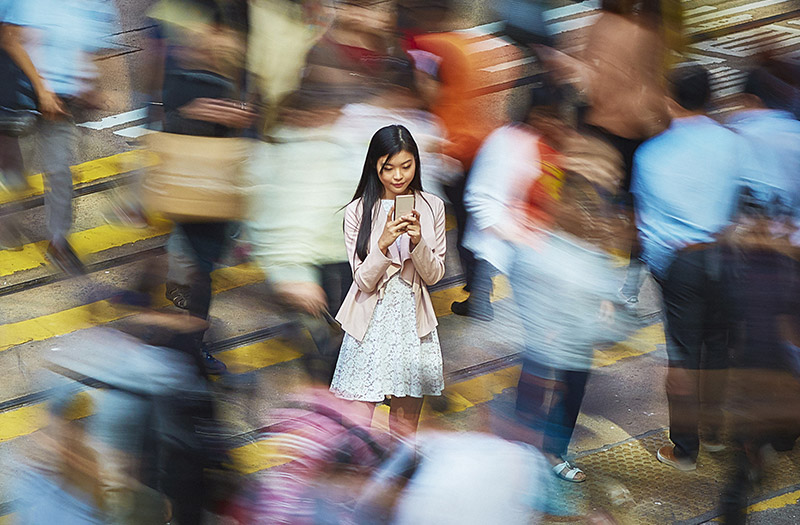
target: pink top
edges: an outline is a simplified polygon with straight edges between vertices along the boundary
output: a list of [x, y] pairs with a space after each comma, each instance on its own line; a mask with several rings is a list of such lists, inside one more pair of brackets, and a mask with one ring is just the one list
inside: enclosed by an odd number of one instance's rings
[[362, 215], [362, 200], [358, 199], [347, 206], [344, 221], [345, 244], [353, 274], [354, 281], [336, 317], [345, 332], [360, 341], [364, 338], [378, 299], [382, 296], [386, 282], [399, 271], [400, 277], [410, 284], [415, 297], [418, 336], [423, 337], [430, 333], [438, 324], [432, 302], [427, 287], [440, 281], [445, 273], [446, 233], [445, 222], [445, 209], [443, 201], [434, 195], [423, 192], [416, 195], [415, 209], [420, 213], [421, 237], [420, 242], [412, 251], [401, 254], [396, 243], [389, 247], [389, 256], [384, 255], [378, 247], [378, 241], [385, 226], [387, 214], [379, 202], [375, 206], [368, 256], [362, 261], [356, 253], [356, 243]]

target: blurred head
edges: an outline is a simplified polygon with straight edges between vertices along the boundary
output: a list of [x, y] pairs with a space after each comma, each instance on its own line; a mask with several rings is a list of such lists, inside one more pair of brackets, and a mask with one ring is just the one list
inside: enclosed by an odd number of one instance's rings
[[800, 95], [800, 76], [789, 64], [776, 60], [766, 59], [761, 65], [749, 73], [746, 82], [744, 93], [758, 99], [758, 103], [766, 108], [792, 111]]
[[702, 112], [710, 100], [711, 91], [710, 84], [710, 76], [707, 70], [703, 66], [697, 66], [681, 67], [672, 72], [669, 78], [669, 87], [672, 100], [685, 110], [691, 112]]
[[338, 27], [349, 30], [372, 34], [379, 36], [392, 36], [396, 27], [396, 6], [394, 0], [349, 0], [337, 2], [335, 23]]
[[445, 30], [444, 26], [453, 10], [453, 0], [399, 0], [398, 5], [400, 16], [400, 29], [415, 32], [425, 32]]
[[537, 130], [537, 131], [551, 147], [560, 150], [565, 138], [569, 133], [569, 127], [562, 118], [560, 108], [563, 101], [563, 93], [559, 88], [550, 75], [542, 75], [542, 80], [536, 84], [530, 92], [529, 104], [525, 113], [527, 123]]
[[372, 225], [372, 217], [375, 204], [382, 198], [391, 199], [398, 195], [422, 191], [420, 159], [417, 145], [407, 128], [400, 125], [392, 125], [379, 129], [371, 139], [359, 184], [352, 200], [363, 199], [363, 215], [356, 248], [357, 253], [363, 261], [366, 257]]
[[630, 14], [633, 10], [633, 6], [634, 4], [633, 0], [603, 0], [601, 3], [601, 10], [612, 13], [622, 15], [626, 14]]

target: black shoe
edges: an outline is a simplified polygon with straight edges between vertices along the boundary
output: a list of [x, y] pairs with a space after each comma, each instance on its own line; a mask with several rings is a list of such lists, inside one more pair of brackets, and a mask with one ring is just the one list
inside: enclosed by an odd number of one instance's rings
[[494, 319], [493, 307], [490, 303], [480, 308], [474, 308], [468, 299], [460, 302], [452, 302], [451, 309], [454, 314], [464, 316], [468, 316], [481, 321], [490, 321]]
[[46, 257], [60, 270], [68, 275], [73, 276], [82, 275], [86, 273], [85, 267], [68, 243], [56, 243], [50, 242], [46, 252]]
[[203, 362], [205, 366], [206, 370], [209, 375], [220, 375], [224, 374], [227, 370], [227, 366], [221, 361], [217, 359], [205, 350], [202, 350], [203, 356]]
[[188, 309], [188, 305], [190, 294], [190, 287], [188, 286], [172, 282], [167, 282], [165, 286], [166, 292], [165, 297], [172, 302], [177, 307], [184, 310]]

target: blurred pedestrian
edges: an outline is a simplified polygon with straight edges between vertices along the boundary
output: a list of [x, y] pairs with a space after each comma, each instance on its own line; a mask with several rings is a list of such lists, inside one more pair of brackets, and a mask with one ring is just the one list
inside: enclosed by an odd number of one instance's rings
[[394, 0], [355, 0], [336, 3], [333, 23], [308, 52], [301, 82], [298, 90], [286, 98], [283, 112], [283, 120], [311, 126], [316, 126], [336, 119], [341, 108], [348, 104], [364, 102], [388, 85], [401, 84], [400, 78], [408, 73], [412, 61], [400, 46], [396, 31], [396, 6]]
[[[630, 188], [634, 152], [644, 141], [665, 129], [668, 123], [667, 109], [664, 103], [663, 74], [665, 47], [659, 21], [647, 8], [637, 13], [633, 9], [633, 3], [620, 0], [604, 0], [601, 4], [601, 13], [589, 30], [581, 59], [588, 68], [588, 78], [584, 87], [588, 95], [588, 103], [583, 120], [586, 131], [598, 135], [616, 148], [622, 156], [625, 173], [619, 198], [620, 210], [631, 217], [635, 205]], [[631, 247], [628, 274], [620, 292], [631, 307], [637, 305], [639, 292], [644, 280], [644, 267], [639, 260], [639, 247], [634, 237]], [[652, 6], [653, 1], [644, 2], [645, 7]]]
[[800, 268], [798, 264], [798, 206], [800, 202], [800, 183], [796, 175], [800, 169], [800, 124], [788, 110], [792, 108], [792, 92], [779, 76], [784, 67], [779, 61], [767, 60], [749, 72], [743, 93], [737, 99], [740, 109], [727, 119], [727, 125], [743, 137], [750, 148], [734, 222], [724, 238], [726, 275], [733, 299], [732, 325], [735, 329], [732, 344], [728, 410], [731, 420], [729, 437], [734, 449], [734, 463], [720, 501], [725, 521], [730, 524], [745, 523], [748, 498], [752, 492], [754, 479], [770, 478], [770, 470], [765, 464], [766, 450], [790, 451], [800, 435], [800, 370], [797, 347], [798, 326], [797, 303]]
[[671, 77], [669, 108], [673, 120], [669, 128], [640, 147], [635, 155], [632, 188], [636, 201], [636, 219], [643, 259], [660, 286], [664, 303], [669, 363], [666, 386], [669, 408], [671, 444], [658, 450], [658, 460], [681, 470], [694, 470], [701, 440], [700, 431], [704, 431], [703, 442], [708, 450], [720, 450], [723, 425], [722, 405], [725, 386], [725, 372], [728, 365], [729, 304], [724, 283], [718, 235], [730, 224], [748, 148], [740, 136], [717, 123], [705, 114], [711, 91], [708, 72], [700, 66], [678, 68]]
[[[187, 3], [170, 0], [162, 0], [153, 6], [150, 15], [156, 22], [156, 37], [151, 46], [153, 105], [162, 110], [153, 112], [154, 118], [161, 117], [163, 132], [188, 136], [213, 137], [236, 137], [253, 124], [257, 113], [244, 101], [246, 94], [244, 73], [247, 11], [245, 3], [236, 1], [218, 3], [210, 0], [192, 0]], [[194, 264], [188, 290], [181, 290], [186, 309], [193, 315], [204, 319], [208, 317], [211, 299], [211, 272], [230, 243], [230, 222], [226, 220], [206, 220], [189, 216], [177, 216], [175, 227], [185, 242], [173, 242], [169, 245], [172, 250], [183, 248]], [[225, 365], [201, 348], [209, 372], [220, 373], [225, 370]], [[169, 283], [167, 289], [170, 299], [181, 299], [176, 283]], [[202, 336], [197, 342], [199, 353], [202, 345]], [[197, 210], [201, 218], [204, 210]], [[184, 9], [189, 4], [193, 9]]]
[[760, 202], [767, 203], [771, 201], [771, 193], [778, 191], [786, 205], [795, 210], [800, 206], [800, 179], [796, 176], [800, 171], [800, 123], [791, 112], [793, 105], [791, 85], [783, 81], [779, 75], [789, 67], [776, 60], [769, 60], [748, 74], [743, 93], [737, 99], [740, 108], [725, 120], [727, 126], [745, 138], [750, 148], [751, 154], [747, 169], [743, 176], [743, 182]]
[[[436, 329], [437, 320], [427, 287], [435, 284], [445, 275], [444, 259], [446, 248], [444, 203], [438, 198], [422, 191], [420, 158], [417, 145], [406, 128], [394, 125], [377, 130], [370, 143], [359, 184], [353, 200], [346, 209], [344, 226], [347, 251], [353, 272], [354, 282], [337, 316], [345, 335], [330, 390], [342, 398], [377, 404], [391, 395], [390, 426], [395, 434], [415, 433], [425, 395], [439, 395], [444, 387], [441, 350]], [[397, 198], [407, 195], [414, 196], [414, 209], [401, 216], [394, 216]]]
[[[35, 89], [38, 106], [46, 118], [39, 120], [35, 138], [42, 162], [45, 179], [45, 204], [49, 242], [46, 253], [49, 260], [62, 271], [71, 275], [82, 273], [84, 267], [66, 239], [72, 225], [72, 166], [78, 137], [76, 122], [90, 109], [96, 109], [102, 105], [102, 97], [97, 87], [98, 70], [92, 57], [110, 45], [104, 38], [115, 32], [117, 15], [113, 2], [101, 0], [6, 0], [3, 28], [5, 47], [27, 75]], [[18, 145], [12, 142], [6, 155], [16, 159], [10, 171], [18, 180], [16, 186], [25, 187], [19, 167]], [[26, 59], [18, 44], [21, 39], [30, 60]]]
[[261, 437], [272, 443], [265, 460], [274, 466], [253, 476], [237, 502], [239, 522], [249, 524], [348, 524], [367, 523], [360, 520], [356, 503], [366, 481], [388, 456], [393, 444], [389, 433], [370, 428], [370, 416], [352, 403], [335, 397], [329, 390], [331, 372], [329, 361], [310, 355], [303, 358], [304, 367], [308, 375], [280, 408], [271, 411], [270, 419], [277, 422], [265, 427]]
[[490, 523], [527, 525], [540, 522], [548, 497], [549, 480], [547, 463], [541, 453], [531, 446], [517, 442], [507, 441], [494, 435], [475, 432], [426, 432], [419, 436], [419, 464], [399, 497], [392, 523], [398, 525], [450, 524], [455, 525], [482, 525]]
[[[615, 191], [620, 172], [616, 153], [601, 142], [594, 141], [586, 158], [617, 160], [615, 176], [604, 180], [590, 173], [566, 170], [562, 179], [553, 181], [548, 199], [536, 199], [537, 191], [521, 191], [518, 237], [514, 241], [514, 253], [509, 278], [524, 331], [525, 345], [522, 371], [517, 392], [517, 413], [525, 423], [543, 431], [542, 451], [550, 463], [554, 474], [565, 481], [582, 482], [587, 478], [582, 470], [567, 460], [568, 447], [577, 421], [592, 363], [594, 345], [624, 340], [633, 325], [622, 310], [614, 287], [619, 279], [608, 250], [610, 241], [617, 232], [610, 196]], [[548, 392], [552, 393], [552, 401], [547, 405]], [[528, 183], [534, 186], [540, 183], [535, 180]]]
[[[421, 2], [412, 10], [417, 26], [411, 44], [414, 48], [439, 57], [437, 75], [440, 80], [438, 95], [429, 110], [440, 119], [446, 131], [447, 142], [442, 150], [444, 154], [461, 164], [463, 176], [450, 178], [444, 187], [444, 192], [452, 206], [457, 228], [457, 248], [466, 283], [465, 289], [471, 293], [476, 273], [483, 275], [491, 272], [491, 268], [478, 268], [481, 264], [463, 242], [468, 216], [464, 201], [465, 190], [473, 162], [482, 142], [496, 126], [498, 122], [505, 120], [505, 113], [495, 105], [481, 104], [478, 93], [484, 73], [481, 68], [486, 67], [485, 58], [471, 36], [464, 32], [452, 30], [458, 23], [455, 4], [450, 0], [439, 0], [428, 2]], [[473, 301], [456, 301], [451, 306], [453, 313], [487, 320], [489, 316], [488, 294], [479, 293]]]
[[543, 107], [557, 105], [557, 93], [543, 85], [531, 91], [530, 107], [525, 113], [525, 121], [505, 125], [492, 132], [481, 146], [475, 159], [465, 191], [464, 202], [468, 215], [463, 244], [475, 257], [470, 296], [467, 300], [468, 310], [473, 318], [487, 321], [493, 319], [494, 314], [490, 299], [493, 288], [492, 276], [495, 271], [508, 275], [514, 251], [506, 241], [509, 231], [516, 228], [513, 206], [515, 192], [520, 184], [537, 182], [535, 192], [559, 182], [564, 173], [559, 169], [560, 155], [554, 148], [560, 146], [563, 125], [557, 114], [541, 111]]

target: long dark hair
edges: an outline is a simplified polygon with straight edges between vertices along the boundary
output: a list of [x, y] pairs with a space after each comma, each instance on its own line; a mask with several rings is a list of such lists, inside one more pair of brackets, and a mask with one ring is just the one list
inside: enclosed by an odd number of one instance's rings
[[415, 193], [423, 191], [421, 179], [421, 167], [418, 147], [410, 132], [403, 125], [391, 125], [379, 129], [373, 136], [370, 142], [360, 181], [351, 202], [362, 198], [362, 218], [359, 229], [356, 246], [356, 253], [362, 261], [366, 259], [368, 251], [375, 205], [379, 202], [384, 193], [384, 187], [378, 176], [377, 163], [380, 158], [388, 155], [386, 162], [398, 153], [405, 151], [413, 155], [415, 162], [415, 171], [414, 176], [409, 186]]

